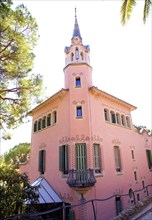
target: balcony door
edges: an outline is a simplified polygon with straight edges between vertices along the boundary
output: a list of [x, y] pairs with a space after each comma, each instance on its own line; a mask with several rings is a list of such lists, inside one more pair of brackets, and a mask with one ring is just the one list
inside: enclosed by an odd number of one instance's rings
[[86, 148], [86, 144], [84, 143], [79, 143], [81, 144], [76, 144], [76, 169], [79, 170], [86, 170], [87, 168], [87, 161]]

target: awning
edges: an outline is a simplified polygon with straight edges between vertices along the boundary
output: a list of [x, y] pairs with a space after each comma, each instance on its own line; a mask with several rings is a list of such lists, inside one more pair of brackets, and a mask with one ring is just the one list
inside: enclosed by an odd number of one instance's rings
[[60, 197], [55, 191], [49, 183], [43, 178], [39, 178], [35, 180], [31, 185], [32, 186], [39, 186], [38, 189], [39, 198], [38, 201], [39, 204], [50, 203], [63, 203], [62, 199]]

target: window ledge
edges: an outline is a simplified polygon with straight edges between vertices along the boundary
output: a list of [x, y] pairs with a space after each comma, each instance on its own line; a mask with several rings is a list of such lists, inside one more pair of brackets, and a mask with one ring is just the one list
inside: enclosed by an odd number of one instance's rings
[[95, 173], [95, 175], [94, 173], [95, 177], [103, 177], [105, 175], [102, 173]]
[[125, 173], [122, 171], [118, 172], [116, 172], [116, 174], [117, 176], [122, 175]]

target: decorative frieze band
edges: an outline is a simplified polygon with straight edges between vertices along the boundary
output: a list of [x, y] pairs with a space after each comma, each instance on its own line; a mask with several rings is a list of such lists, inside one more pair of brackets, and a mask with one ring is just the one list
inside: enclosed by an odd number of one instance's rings
[[85, 101], [83, 100], [79, 101], [75, 101], [74, 99], [73, 104], [75, 105], [82, 104], [80, 105], [85, 104]]
[[91, 136], [87, 136], [82, 134], [83, 135], [77, 135], [74, 137], [68, 137], [66, 136], [61, 138], [60, 143], [60, 144], [64, 144], [70, 142], [70, 141], [73, 142], [79, 142], [90, 141], [99, 142], [103, 142], [103, 139], [98, 135]]
[[81, 73], [74, 73], [71, 75], [75, 76], [79, 76], [83, 75], [83, 72], [79, 72]]

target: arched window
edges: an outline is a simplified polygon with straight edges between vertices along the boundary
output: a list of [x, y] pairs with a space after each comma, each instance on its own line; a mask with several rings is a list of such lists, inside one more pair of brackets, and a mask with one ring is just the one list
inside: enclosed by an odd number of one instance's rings
[[54, 125], [57, 121], [57, 111], [53, 111], [52, 116], [52, 121]]
[[104, 116], [106, 121], [109, 121], [109, 110], [108, 109], [104, 109]]
[[43, 120], [39, 119], [38, 124], [38, 130], [41, 130], [41, 125], [42, 121]]
[[44, 116], [42, 120], [42, 128], [45, 128], [46, 126], [46, 116]]
[[128, 116], [126, 117], [126, 121], [127, 127], [131, 128], [130, 127], [130, 120]]
[[34, 129], [33, 129], [35, 133], [37, 130], [37, 121], [35, 121], [34, 124]]
[[80, 54], [81, 58], [81, 60], [84, 60], [84, 56], [82, 51]]
[[71, 60], [72, 62], [74, 58], [74, 54], [72, 53], [71, 53]]
[[51, 114], [48, 114], [47, 117], [47, 126], [50, 126], [51, 124]]
[[110, 112], [111, 118], [111, 122], [114, 123], [116, 123], [116, 119], [115, 112], [111, 111]]
[[121, 124], [120, 115], [119, 113], [116, 113], [116, 120], [117, 124], [121, 125], [119, 124]]
[[121, 115], [121, 123], [124, 127], [126, 125], [125, 116], [123, 115]]
[[77, 61], [79, 58], [79, 51], [77, 47], [75, 51], [75, 57]]

